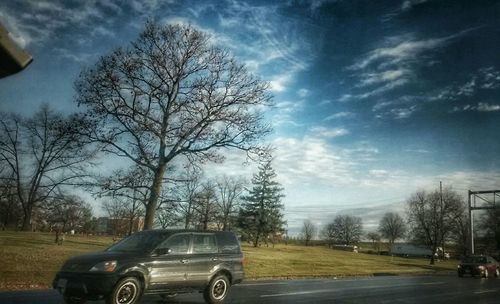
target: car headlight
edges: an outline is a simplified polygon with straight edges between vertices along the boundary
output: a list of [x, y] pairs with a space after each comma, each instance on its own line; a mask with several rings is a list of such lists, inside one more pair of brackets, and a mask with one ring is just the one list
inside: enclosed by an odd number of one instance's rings
[[96, 271], [109, 272], [113, 272], [116, 268], [117, 265], [117, 261], [106, 261], [97, 264], [90, 269], [90, 271]]
[[479, 271], [480, 270], [484, 270], [485, 268], [485, 267], [481, 265], [482, 266], [478, 266]]

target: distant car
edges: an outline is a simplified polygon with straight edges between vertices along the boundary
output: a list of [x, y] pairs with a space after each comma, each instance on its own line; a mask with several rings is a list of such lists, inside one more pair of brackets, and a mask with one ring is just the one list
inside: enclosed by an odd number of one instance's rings
[[486, 278], [490, 276], [499, 277], [500, 275], [500, 268], [499, 264], [496, 260], [489, 256], [479, 255], [474, 255], [465, 257], [458, 266], [458, 276], [462, 277], [466, 275], [485, 277]]
[[232, 232], [218, 232], [175, 230], [148, 230], [131, 235], [102, 252], [87, 254], [68, 259], [57, 274], [53, 282], [53, 288], [61, 293], [68, 304], [83, 303], [87, 301], [104, 299], [107, 304], [136, 304], [143, 294], [155, 294], [166, 298], [174, 296], [178, 293], [195, 292], [203, 292], [206, 303], [222, 303], [228, 293], [230, 286], [241, 282], [244, 278], [243, 255], [238, 240]]

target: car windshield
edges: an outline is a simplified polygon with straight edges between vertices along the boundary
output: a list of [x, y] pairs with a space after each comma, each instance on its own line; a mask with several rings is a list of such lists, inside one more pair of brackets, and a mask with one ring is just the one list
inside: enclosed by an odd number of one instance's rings
[[119, 252], [145, 252], [143, 253], [151, 252], [154, 248], [168, 237], [171, 233], [166, 232], [164, 233], [137, 233], [125, 238], [116, 244], [108, 248], [106, 251]]
[[486, 257], [467, 257], [462, 260], [463, 263], [473, 263], [477, 264], [486, 263], [487, 261]]

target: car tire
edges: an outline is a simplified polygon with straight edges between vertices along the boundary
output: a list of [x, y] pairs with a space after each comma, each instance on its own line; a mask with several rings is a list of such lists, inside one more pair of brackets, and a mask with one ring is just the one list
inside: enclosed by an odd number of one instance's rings
[[227, 295], [229, 291], [230, 285], [228, 278], [224, 275], [217, 275], [212, 279], [210, 283], [205, 289], [204, 294], [204, 298], [207, 304], [219, 304], [223, 302]]
[[141, 297], [142, 293], [142, 284], [137, 278], [133, 277], [127, 277], [118, 281], [110, 295], [106, 299], [106, 304], [133, 304], [138, 303]]
[[85, 298], [75, 297], [68, 296], [64, 296], [64, 303], [69, 304], [83, 304], [87, 301], [86, 300]]
[[489, 274], [488, 270], [486, 269], [482, 277], [484, 278], [488, 278]]

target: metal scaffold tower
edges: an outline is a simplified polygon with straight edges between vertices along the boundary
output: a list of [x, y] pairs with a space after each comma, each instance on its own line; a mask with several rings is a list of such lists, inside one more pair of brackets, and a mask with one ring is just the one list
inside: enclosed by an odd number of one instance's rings
[[500, 198], [500, 190], [475, 191], [468, 190], [468, 205], [469, 209], [470, 229], [470, 250], [471, 254], [475, 254], [474, 233], [474, 227], [473, 210], [482, 210], [495, 209], [497, 200]]

